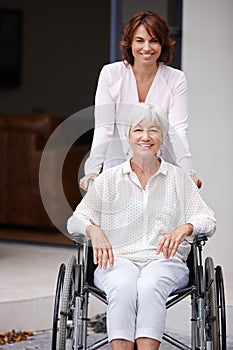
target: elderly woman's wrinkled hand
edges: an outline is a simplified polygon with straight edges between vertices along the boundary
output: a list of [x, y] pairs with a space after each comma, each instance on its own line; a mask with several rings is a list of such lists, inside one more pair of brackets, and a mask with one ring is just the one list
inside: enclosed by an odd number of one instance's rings
[[101, 268], [106, 269], [109, 263], [109, 267], [112, 267], [114, 263], [114, 257], [112, 247], [107, 238], [103, 230], [99, 227], [94, 225], [91, 225], [87, 227], [86, 231], [89, 238], [91, 238], [93, 250], [93, 258], [94, 264], [98, 264], [98, 267]]
[[178, 226], [176, 229], [169, 233], [165, 234], [164, 235], [158, 246], [156, 250], [156, 254], [160, 254], [162, 252], [163, 254], [165, 259], [167, 259], [174, 256], [175, 255], [180, 244], [182, 242], [189, 236], [192, 234], [193, 230], [193, 225], [192, 225], [188, 223], [187, 224], [183, 224]]

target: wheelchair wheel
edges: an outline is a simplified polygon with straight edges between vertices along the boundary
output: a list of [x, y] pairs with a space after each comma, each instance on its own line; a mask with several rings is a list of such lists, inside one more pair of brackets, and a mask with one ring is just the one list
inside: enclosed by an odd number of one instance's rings
[[222, 350], [226, 350], [226, 320], [225, 301], [225, 293], [224, 288], [223, 275], [221, 266], [217, 266], [216, 269], [216, 276], [217, 296], [217, 300], [219, 315], [218, 313], [219, 319], [219, 323], [220, 329], [219, 327], [220, 339], [220, 349]]
[[75, 305], [74, 307], [75, 299], [75, 269], [76, 259], [73, 255], [68, 258], [64, 279], [63, 290], [61, 299], [60, 316], [59, 336], [58, 343], [58, 349], [63, 350], [72, 349], [73, 343], [74, 319], [74, 313]]
[[61, 303], [60, 303], [63, 286], [64, 281], [65, 269], [65, 263], [61, 264], [59, 270], [57, 280], [56, 290], [54, 306], [53, 319], [52, 335], [51, 350], [56, 350], [57, 348], [57, 334], [59, 326], [60, 306]]
[[213, 260], [211, 257], [207, 257], [205, 261], [205, 303], [206, 311], [205, 320], [206, 342], [211, 342], [213, 346], [211, 347], [215, 350], [220, 350], [219, 324], [218, 310], [217, 297], [217, 290], [216, 285], [215, 272]]

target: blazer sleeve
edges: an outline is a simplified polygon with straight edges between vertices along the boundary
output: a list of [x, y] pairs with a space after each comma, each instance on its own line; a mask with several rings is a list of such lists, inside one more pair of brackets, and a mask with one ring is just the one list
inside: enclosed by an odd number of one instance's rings
[[99, 173], [105, 160], [109, 142], [112, 140], [114, 134], [115, 120], [115, 104], [110, 93], [110, 88], [113, 83], [114, 76], [110, 69], [110, 65], [105, 65], [102, 69], [99, 76], [96, 92], [95, 99], [95, 125], [92, 144], [90, 154], [88, 159], [86, 160], [84, 170], [85, 174], [94, 173]]
[[169, 115], [168, 115], [170, 126], [168, 134], [172, 146], [176, 164], [187, 171], [191, 175], [195, 175], [192, 165], [190, 148], [187, 136], [188, 120], [189, 116], [188, 109], [188, 91], [186, 78], [183, 72], [180, 71], [178, 79], [175, 80], [175, 84], [171, 92], [172, 96], [171, 102], [169, 108]]

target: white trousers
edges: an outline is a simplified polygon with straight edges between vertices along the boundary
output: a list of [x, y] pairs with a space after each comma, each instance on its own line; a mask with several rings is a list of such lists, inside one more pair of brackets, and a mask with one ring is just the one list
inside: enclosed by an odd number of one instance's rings
[[140, 337], [152, 338], [161, 342], [166, 322], [166, 302], [170, 293], [177, 289], [185, 287], [188, 283], [189, 277], [189, 270], [186, 265], [173, 258], [157, 260], [146, 263], [139, 263], [121, 258], [115, 258], [114, 266], [105, 270], [97, 268], [95, 271], [94, 278], [95, 285], [106, 293], [108, 301], [107, 318], [107, 323], [108, 337], [109, 341], [116, 339], [125, 339], [133, 342]]

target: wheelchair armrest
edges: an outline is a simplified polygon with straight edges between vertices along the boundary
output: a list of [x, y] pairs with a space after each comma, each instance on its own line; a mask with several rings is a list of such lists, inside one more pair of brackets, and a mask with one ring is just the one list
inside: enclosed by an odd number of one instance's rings
[[91, 239], [86, 236], [83, 234], [76, 232], [74, 233], [72, 233], [72, 240], [73, 240], [75, 244], [79, 244], [85, 246], [85, 245], [89, 246], [93, 246], [92, 245]]

